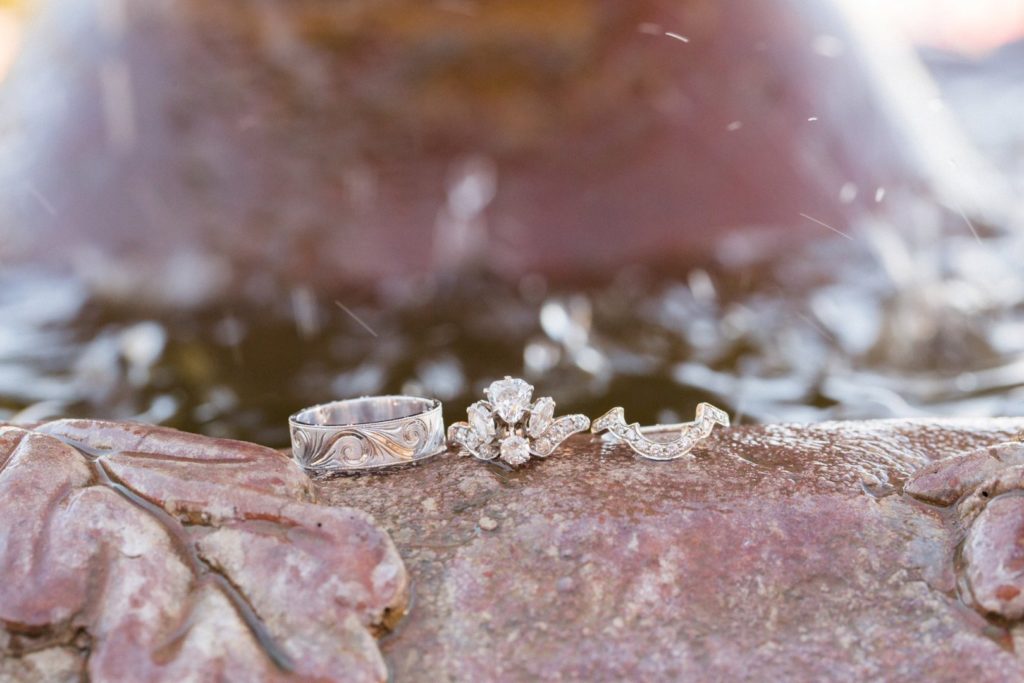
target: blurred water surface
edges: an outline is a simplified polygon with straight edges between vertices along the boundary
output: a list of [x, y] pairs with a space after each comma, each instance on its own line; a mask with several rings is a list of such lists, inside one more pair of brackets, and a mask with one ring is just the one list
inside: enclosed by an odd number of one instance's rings
[[151, 421], [209, 434], [242, 438], [277, 446], [287, 444], [286, 415], [304, 406], [344, 396], [396, 392], [435, 395], [446, 402], [446, 419], [455, 420], [488, 381], [503, 374], [522, 375], [558, 401], [562, 410], [597, 414], [616, 404], [626, 407], [628, 419], [644, 422], [689, 419], [697, 401], [710, 400], [729, 409], [738, 421], [788, 421], [928, 415], [1024, 415], [1024, 240], [1014, 232], [975, 226], [940, 230], [936, 210], [909, 202], [904, 225], [864, 224], [851, 239], [829, 233], [799, 250], [782, 253], [770, 234], [743, 234], [722, 243], [709, 263], [671, 273], [629, 269], [599, 286], [553, 289], [538, 275], [511, 285], [483, 274], [448, 280], [393, 281], [370, 295], [344, 300], [303, 289], [267, 289], [259, 295], [190, 311], [157, 314], [91, 297], [81, 282], [25, 269], [6, 269], [0, 277], [0, 393], [4, 419], [34, 420], [64, 414]]
[[[143, 270], [81, 250], [76, 277], [7, 262], [0, 267], [0, 420], [34, 421], [57, 415], [136, 419], [279, 446], [287, 445], [286, 416], [304, 406], [341, 397], [394, 392], [434, 395], [446, 402], [446, 420], [458, 419], [488, 381], [506, 374], [523, 376], [559, 402], [560, 411], [598, 415], [614, 405], [625, 406], [628, 419], [644, 422], [689, 420], [698, 401], [711, 400], [743, 421], [791, 421], [931, 415], [1024, 415], [1024, 210], [1004, 225], [984, 225], [956, 206], [937, 207], [933, 201], [887, 187], [860, 187], [847, 181], [836, 199], [845, 205], [857, 198], [870, 207], [856, 224], [838, 229], [810, 215], [792, 221], [820, 227], [820, 239], [795, 243], [764, 228], [735, 231], [700, 261], [655, 269], [629, 267], [596, 284], [553, 285], [537, 274], [516, 280], [483, 272], [435, 277], [388, 278], [377, 288], [356, 294], [287, 285], [255, 268], [250, 283], [229, 297], [210, 297], [221, 277], [217, 262], [197, 250]], [[1024, 129], [1021, 125], [1023, 42], [978, 59], [925, 53], [943, 95], [930, 104], [951, 110], [978, 147], [1017, 189], [1024, 188]], [[494, 172], [484, 161], [476, 160], [450, 182], [445, 244], [465, 242], [494, 193]], [[57, 215], [47, 198], [31, 186], [22, 194], [32, 211]]]

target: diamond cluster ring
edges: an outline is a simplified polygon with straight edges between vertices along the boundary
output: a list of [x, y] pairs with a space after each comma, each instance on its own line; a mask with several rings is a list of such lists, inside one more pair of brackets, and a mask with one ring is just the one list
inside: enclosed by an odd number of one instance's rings
[[588, 430], [591, 421], [584, 415], [576, 414], [555, 418], [555, 401], [549, 397], [540, 397], [531, 403], [534, 387], [523, 380], [507, 377], [492, 383], [485, 391], [486, 400], [477, 401], [467, 408], [468, 422], [453, 423], [448, 430], [448, 439], [478, 459], [487, 461], [499, 459], [512, 466], [524, 465], [532, 457], [547, 458], [568, 436]]
[[[593, 433], [608, 432], [613, 438], [623, 441], [636, 453], [647, 459], [664, 461], [677, 459], [688, 455], [698, 442], [709, 436], [716, 424], [726, 427], [730, 424], [728, 413], [708, 403], [700, 403], [697, 407], [694, 422], [669, 425], [657, 425], [642, 427], [636, 423], [626, 425], [623, 408], [615, 407], [594, 421], [592, 428]], [[680, 435], [672, 441], [653, 440], [643, 435], [649, 433], [662, 433], [677, 431]]]

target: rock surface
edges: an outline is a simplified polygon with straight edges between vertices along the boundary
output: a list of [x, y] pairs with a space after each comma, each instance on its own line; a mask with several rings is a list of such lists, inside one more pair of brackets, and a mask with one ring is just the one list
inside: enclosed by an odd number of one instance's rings
[[[0, 520], [0, 563], [0, 681], [241, 680], [409, 681], [630, 680], [1020, 680], [1024, 675], [1024, 611], [1021, 542], [1024, 532], [1023, 444], [1007, 442], [1024, 424], [1020, 419], [968, 422], [891, 421], [743, 427], [715, 432], [695, 452], [695, 461], [642, 461], [625, 447], [578, 435], [548, 459], [517, 470], [447, 454], [415, 467], [367, 476], [311, 481], [284, 456], [259, 446], [193, 436], [160, 427], [61, 420], [27, 429], [0, 426]], [[393, 618], [404, 606], [409, 587], [411, 612], [400, 622]], [[397, 624], [378, 646], [373, 634]], [[397, 549], [366, 513], [392, 533]]]
[[26, 429], [0, 426], [0, 662], [0, 681], [88, 680], [97, 681], [269, 680], [380, 681], [387, 675], [374, 634], [405, 606], [408, 576], [395, 547], [366, 514], [350, 508], [317, 506], [307, 477], [289, 458], [261, 446], [191, 435], [164, 428], [88, 421], [57, 421]]
[[1024, 466], [1024, 443], [1014, 441], [943, 459], [915, 473], [904, 489], [916, 498], [950, 507], [954, 534], [963, 538], [961, 550], [962, 593], [966, 601], [983, 614], [1014, 621], [1024, 618]]
[[[1019, 419], [966, 422], [891, 421], [735, 428], [714, 433], [695, 453], [695, 462], [646, 462], [625, 448], [578, 435], [548, 459], [514, 471], [448, 454], [410, 469], [379, 475], [317, 481], [321, 499], [367, 510], [390, 531], [410, 569], [415, 600], [409, 614], [382, 645], [396, 681], [671, 680], [858, 680], [1003, 681], [1024, 679], [1023, 632], [1011, 619], [988, 617], [960, 597], [958, 559], [962, 536], [957, 508], [922, 502], [902, 490], [911, 474], [938, 459], [1005, 442], [1024, 425]], [[992, 526], [1020, 535], [1022, 510], [988, 508]], [[977, 555], [982, 565], [999, 558]]]

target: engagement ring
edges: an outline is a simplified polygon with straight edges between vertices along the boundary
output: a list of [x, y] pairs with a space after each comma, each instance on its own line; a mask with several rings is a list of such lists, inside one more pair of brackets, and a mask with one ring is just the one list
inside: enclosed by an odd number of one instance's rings
[[491, 384], [485, 391], [486, 399], [472, 404], [467, 410], [468, 422], [453, 423], [448, 429], [448, 439], [478, 459], [489, 460], [499, 459], [514, 467], [524, 464], [532, 457], [546, 458], [569, 436], [587, 430], [591, 423], [585, 415], [577, 414], [554, 418], [555, 402], [549, 397], [541, 397], [531, 403], [534, 387], [522, 380], [507, 377]]

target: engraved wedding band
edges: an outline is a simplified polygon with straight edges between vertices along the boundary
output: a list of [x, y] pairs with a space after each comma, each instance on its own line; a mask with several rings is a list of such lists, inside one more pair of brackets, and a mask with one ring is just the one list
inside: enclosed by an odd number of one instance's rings
[[[636, 423], [626, 425], [623, 408], [615, 407], [594, 421], [591, 430], [594, 434], [607, 431], [615, 439], [625, 442], [634, 452], [647, 459], [663, 461], [672, 460], [686, 456], [702, 440], [711, 434], [715, 424], [728, 427], [730, 423], [728, 414], [709, 403], [701, 403], [697, 406], [695, 420], [691, 422], [668, 425], [661, 424], [643, 427]], [[666, 441], [647, 438], [644, 434], [674, 432], [678, 432], [679, 436], [675, 440]]]
[[531, 403], [534, 387], [523, 380], [507, 377], [492, 383], [485, 391], [486, 400], [477, 401], [467, 408], [468, 422], [453, 423], [448, 430], [448, 439], [479, 460], [493, 460], [497, 458], [514, 467], [524, 464], [532, 457], [546, 458], [569, 436], [587, 430], [591, 421], [584, 415], [577, 414], [554, 418], [555, 402], [549, 397], [540, 397]]
[[376, 396], [337, 401], [307, 408], [289, 417], [293, 458], [306, 469], [317, 472], [347, 472], [409, 464], [438, 454], [446, 449], [441, 401], [409, 396]]

